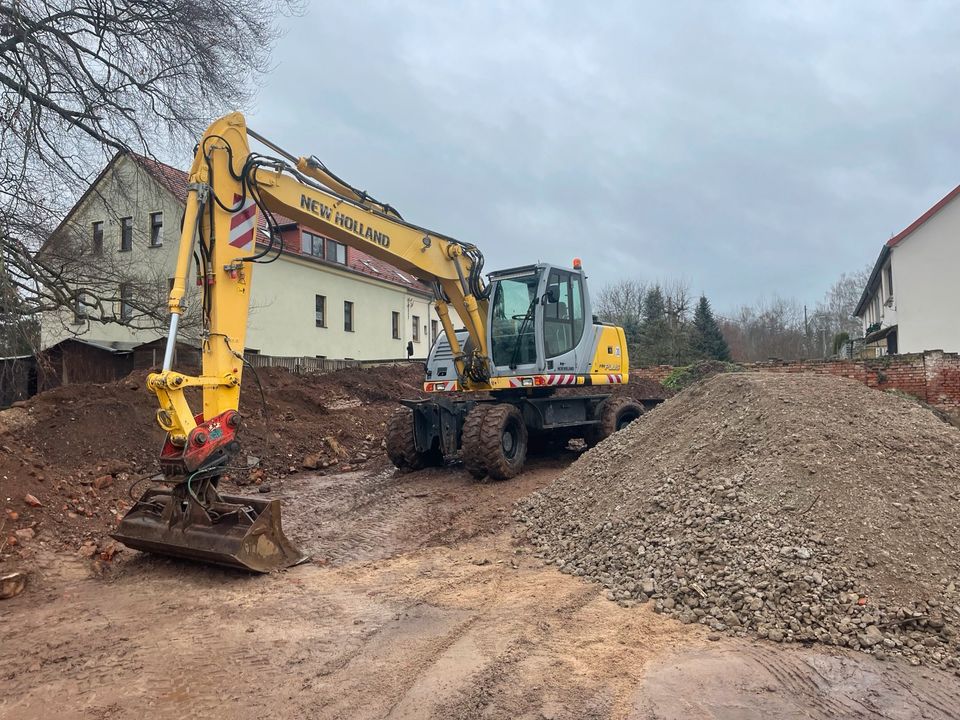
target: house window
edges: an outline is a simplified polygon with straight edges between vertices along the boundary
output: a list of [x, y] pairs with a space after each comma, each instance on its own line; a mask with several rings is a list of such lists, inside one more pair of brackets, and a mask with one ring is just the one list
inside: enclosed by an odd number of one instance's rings
[[315, 295], [315, 321], [316, 327], [320, 327], [322, 328], [326, 327], [325, 314], [325, 306], [326, 298], [322, 295]]
[[392, 339], [400, 339], [400, 312], [392, 312]]
[[120, 314], [121, 320], [130, 320], [133, 316], [133, 308], [131, 304], [133, 297], [133, 288], [131, 283], [122, 283], [120, 286]]
[[87, 305], [87, 298], [85, 293], [79, 292], [76, 297], [74, 303], [74, 322], [79, 324], [86, 320], [89, 314], [89, 309]]
[[132, 217], [121, 218], [121, 234], [120, 251], [130, 251], [132, 247], [133, 221]]
[[346, 265], [347, 261], [346, 254], [346, 246], [333, 240], [327, 239], [326, 242], [326, 259], [331, 262]]
[[886, 296], [888, 299], [893, 297], [893, 288], [892, 269], [892, 265], [888, 264], [884, 269], [885, 283], [887, 292]]
[[162, 246], [162, 239], [163, 217], [162, 212], [150, 213], [150, 247], [158, 247]]
[[348, 332], [354, 332], [353, 311], [354, 303], [350, 301], [344, 301], [344, 330]]
[[430, 342], [433, 344], [435, 343], [438, 337], [438, 322], [436, 319], [432, 319], [430, 324], [431, 328]]
[[99, 221], [92, 224], [92, 249], [95, 254], [101, 254], [103, 247], [103, 221]]
[[324, 238], [309, 232], [305, 231], [302, 234], [302, 252], [315, 257], [324, 258]]
[[340, 264], [345, 265], [347, 261], [346, 256], [346, 246], [333, 240], [328, 239], [316, 234], [306, 231], [302, 232], [301, 250], [303, 254], [323, 259]]
[[419, 324], [420, 320], [419, 316], [414, 315], [412, 318], [412, 338], [413, 342], [420, 342], [420, 329]]

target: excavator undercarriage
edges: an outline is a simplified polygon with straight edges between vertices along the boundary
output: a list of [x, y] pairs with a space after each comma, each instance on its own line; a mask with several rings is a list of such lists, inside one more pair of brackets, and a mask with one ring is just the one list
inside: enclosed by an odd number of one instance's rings
[[510, 479], [521, 471], [528, 453], [560, 448], [573, 439], [583, 439], [590, 447], [629, 424], [660, 401], [654, 400], [637, 401], [630, 398], [596, 394], [566, 395], [559, 391], [532, 395], [513, 393], [492, 393], [488, 399], [465, 399], [441, 398], [422, 400], [405, 400], [388, 424], [386, 446], [388, 455], [396, 467], [407, 471], [437, 465], [458, 455], [467, 469], [475, 478]]

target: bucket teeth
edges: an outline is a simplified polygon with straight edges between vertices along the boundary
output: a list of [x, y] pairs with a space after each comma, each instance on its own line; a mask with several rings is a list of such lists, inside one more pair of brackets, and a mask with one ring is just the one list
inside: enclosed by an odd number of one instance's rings
[[192, 488], [183, 482], [170, 488], [156, 487], [147, 491], [121, 521], [112, 537], [132, 549], [265, 573], [298, 564], [309, 559], [283, 535], [280, 513], [280, 501], [218, 494], [212, 482], [202, 481]]

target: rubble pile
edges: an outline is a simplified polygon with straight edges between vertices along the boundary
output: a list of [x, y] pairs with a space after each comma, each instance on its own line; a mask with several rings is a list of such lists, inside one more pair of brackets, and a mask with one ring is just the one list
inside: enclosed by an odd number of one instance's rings
[[960, 432], [918, 404], [844, 379], [809, 375], [722, 374], [689, 388], [579, 458], [553, 485], [519, 503], [515, 513], [540, 555], [563, 571], [604, 584], [608, 597], [625, 605], [651, 601], [657, 611], [671, 614], [686, 623], [703, 623], [714, 631], [765, 638], [777, 642], [819, 642], [862, 650], [877, 656], [902, 655], [915, 664], [924, 663], [960, 670]]

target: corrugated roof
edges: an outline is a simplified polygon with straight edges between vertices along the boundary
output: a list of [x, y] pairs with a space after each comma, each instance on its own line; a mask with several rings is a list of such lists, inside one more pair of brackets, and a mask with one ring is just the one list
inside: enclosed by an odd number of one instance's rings
[[[376, 259], [359, 249], [347, 247], [347, 267], [355, 272], [396, 285], [402, 286], [421, 293], [432, 294], [429, 287], [407, 273], [402, 272], [386, 262]], [[160, 184], [182, 203], [186, 202], [188, 186], [188, 173], [148, 157], [131, 152], [131, 157], [142, 167]], [[272, 213], [279, 224], [299, 225], [296, 221], [277, 213]], [[285, 247], [284, 252], [293, 255], [302, 255], [299, 245], [295, 248]], [[326, 238], [322, 232], [312, 227], [302, 226], [307, 231]], [[260, 232], [266, 239], [266, 228], [262, 215], [260, 221]], [[311, 256], [304, 256], [323, 264], [339, 266]]]
[[80, 337], [69, 337], [51, 346], [46, 350], [68, 342], [73, 342], [93, 347], [110, 352], [114, 354], [123, 354], [130, 353], [142, 343], [137, 342], [117, 341], [106, 341], [96, 340]]

